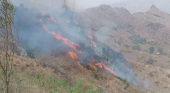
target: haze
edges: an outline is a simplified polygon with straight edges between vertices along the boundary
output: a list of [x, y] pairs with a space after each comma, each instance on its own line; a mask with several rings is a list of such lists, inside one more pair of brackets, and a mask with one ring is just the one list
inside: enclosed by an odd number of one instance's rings
[[[113, 7], [123, 7], [130, 11], [132, 13], [139, 12], [143, 12], [148, 10], [151, 6], [152, 5], [157, 5], [155, 6], [159, 8], [159, 9], [168, 13], [170, 13], [170, 9], [169, 11], [170, 5], [170, 0], [75, 0], [75, 5], [74, 9], [77, 10], [82, 10], [87, 8], [94, 7], [98, 6], [102, 4], [107, 4], [112, 6]], [[35, 1], [35, 7], [39, 6], [43, 6], [51, 8], [53, 8], [58, 4], [62, 2], [63, 0], [34, 0], [24, 1], [26, 0], [10, 0], [16, 5], [20, 5], [22, 3], [27, 7], [33, 7], [34, 3], [33, 5], [34, 1]], [[66, 0], [68, 5], [69, 5], [69, 7], [73, 9], [74, 0]]]

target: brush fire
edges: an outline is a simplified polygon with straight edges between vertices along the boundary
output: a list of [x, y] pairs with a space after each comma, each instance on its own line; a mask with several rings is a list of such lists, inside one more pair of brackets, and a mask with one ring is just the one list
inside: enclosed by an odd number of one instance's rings
[[[55, 38], [61, 41], [72, 48], [72, 50], [76, 51], [75, 52], [71, 51], [68, 51], [68, 53], [72, 59], [76, 60], [78, 65], [79, 65], [79, 67], [86, 71], [90, 71], [88, 70], [82, 65], [81, 64], [79, 61], [79, 58], [77, 54], [75, 53], [78, 52], [80, 53], [78, 54], [82, 54], [81, 50], [76, 49], [79, 47], [81, 47], [80, 45], [75, 43], [76, 42], [73, 42], [67, 38], [63, 37], [62, 35], [58, 33], [58, 34], [53, 31], [51, 31], [47, 28], [42, 20], [43, 19], [40, 19], [40, 23], [42, 24], [44, 31], [45, 31], [50, 34]], [[109, 73], [114, 75], [114, 73], [113, 69], [109, 68], [105, 63], [101, 62], [95, 62], [94, 60], [90, 60], [92, 61], [89, 61], [87, 65], [92, 69], [96, 70], [99, 69], [103, 69], [109, 72]], [[97, 47], [95, 42], [91, 41], [90, 41], [92, 46], [95, 48]], [[43, 11], [42, 16], [45, 16], [45, 14]], [[91, 39], [94, 37], [90, 36], [88, 37]], [[76, 21], [75, 22], [78, 26], [78, 22]], [[46, 18], [49, 19], [51, 18]], [[54, 18], [53, 16], [52, 18]]]
[[[48, 13], [44, 11], [35, 11], [36, 15], [29, 16], [30, 21], [34, 23], [27, 24], [29, 23], [22, 22], [21, 26], [21, 30], [24, 30], [20, 32], [23, 41], [25, 46], [25, 42], [30, 45], [37, 47], [37, 51], [40, 51], [44, 53], [49, 52], [48, 50], [56, 47], [56, 51], [52, 51], [59, 54], [61, 53], [60, 51], [67, 54], [71, 57], [70, 58], [74, 59], [78, 66], [84, 71], [90, 72], [94, 70], [99, 70], [109, 74], [123, 78], [130, 82], [135, 83], [135, 76], [132, 71], [130, 66], [123, 57], [121, 53], [118, 53], [109, 47], [105, 44], [97, 40], [99, 39], [96, 39], [101, 37], [95, 37], [95, 32], [91, 30], [88, 30], [91, 28], [85, 28], [82, 26], [83, 22], [82, 23], [81, 16], [77, 13], [75, 13], [68, 9], [65, 12], [63, 9], [59, 9], [61, 10], [57, 12], [52, 16]], [[25, 10], [24, 9], [19, 9], [15, 12], [25, 15], [28, 13], [23, 11]], [[25, 31], [25, 27], [28, 27], [29, 32], [26, 30]], [[22, 16], [23, 20], [25, 18], [26, 20], [25, 16]], [[29, 38], [30, 35], [33, 38]]]

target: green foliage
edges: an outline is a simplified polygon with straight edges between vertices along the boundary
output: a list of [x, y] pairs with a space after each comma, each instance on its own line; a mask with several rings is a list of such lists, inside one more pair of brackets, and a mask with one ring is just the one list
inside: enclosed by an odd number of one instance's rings
[[146, 42], [146, 38], [144, 38], [139, 35], [134, 34], [133, 36], [129, 37], [128, 38], [134, 42], [132, 43], [139, 44], [139, 43], [142, 44], [146, 44], [147, 40]]
[[140, 51], [141, 47], [139, 45], [136, 45], [132, 46], [133, 51], [134, 50], [136, 50]]
[[[47, 93], [102, 93], [103, 91], [102, 87], [98, 87], [97, 89], [94, 89], [94, 86], [90, 84], [91, 85], [85, 86], [83, 86], [84, 82], [84, 80], [82, 79], [77, 80], [75, 83], [71, 84], [67, 80], [63, 79], [55, 79], [57, 78], [53, 75], [51, 75], [49, 76], [43, 73], [33, 74], [33, 72], [28, 71], [28, 73], [26, 73], [24, 78], [18, 78], [18, 84], [20, 84], [20, 89], [24, 89], [25, 90], [21, 90], [21, 93], [25, 92], [28, 93], [25, 91], [31, 88], [29, 86], [35, 85], [39, 85], [38, 86], [43, 92], [43, 90]], [[26, 84], [24, 88], [23, 84]]]
[[2, 77], [3, 73], [1, 68], [0, 71], [0, 77]]
[[149, 48], [149, 52], [151, 55], [154, 51], [154, 48], [152, 47]]
[[[7, 18], [8, 19], [8, 23], [11, 24], [13, 24], [13, 17], [14, 13], [15, 9], [14, 11], [14, 7], [8, 0], [5, 0], [1, 1], [1, 9], [0, 13], [1, 11], [0, 20], [0, 27], [1, 29], [5, 29], [5, 25], [7, 22], [7, 20], [6, 19]], [[7, 17], [6, 15], [10, 15], [8, 16]], [[5, 18], [5, 15], [6, 16], [6, 18]], [[2, 7], [2, 5], [3, 5], [3, 6]], [[6, 11], [7, 11], [7, 12], [6, 13]]]
[[25, 50], [28, 56], [32, 58], [34, 57], [35, 48], [33, 46], [29, 45], [27, 45], [26, 47], [25, 45]]

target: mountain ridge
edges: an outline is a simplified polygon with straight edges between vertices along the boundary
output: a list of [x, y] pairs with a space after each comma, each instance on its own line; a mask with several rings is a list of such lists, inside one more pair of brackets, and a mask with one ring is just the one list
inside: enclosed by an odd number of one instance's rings
[[[148, 85], [151, 90], [157, 93], [160, 93], [170, 91], [170, 87], [168, 87], [168, 81], [170, 84], [170, 80], [166, 77], [162, 77], [162, 74], [167, 77], [170, 73], [169, 70], [170, 68], [169, 63], [170, 53], [169, 49], [170, 41], [170, 23], [169, 25], [170, 20], [170, 16], [168, 13], [164, 12], [159, 9], [154, 5], [152, 5], [148, 11], [144, 12], [140, 12], [132, 14], [126, 9], [124, 8], [113, 8], [107, 5], [103, 5], [94, 8], [90, 8], [85, 11], [81, 13], [82, 20], [86, 21], [88, 23], [81, 23], [82, 28], [85, 24], [89, 23], [89, 28], [92, 32], [96, 32], [94, 34], [98, 40], [103, 42], [105, 43], [113, 49], [119, 50], [134, 68], [133, 68], [137, 75], [141, 77], [138, 77], [143, 80], [142, 83], [146, 82], [145, 78], [146, 79], [150, 81]], [[156, 73], [158, 74], [154, 74], [154, 78], [152, 75], [154, 71]], [[152, 47], [154, 52], [150, 52]], [[141, 85], [145, 86], [145, 83]], [[150, 68], [147, 67], [149, 66]], [[162, 71], [163, 73], [160, 72]], [[164, 80], [166, 81], [161, 81]], [[158, 87], [160, 88], [155, 88]]]

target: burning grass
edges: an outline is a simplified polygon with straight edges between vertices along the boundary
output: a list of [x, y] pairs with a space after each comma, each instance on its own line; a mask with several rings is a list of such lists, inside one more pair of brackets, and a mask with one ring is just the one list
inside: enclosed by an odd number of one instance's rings
[[[39, 14], [39, 16], [35, 18], [37, 22], [39, 25], [38, 29], [40, 29], [44, 36], [50, 37], [50, 39], [49, 40], [43, 37], [37, 42], [42, 41], [44, 40], [47, 41], [43, 43], [44, 44], [38, 43], [39, 48], [44, 45], [45, 48], [41, 48], [48, 54], [48, 49], [56, 48], [55, 49], [57, 50], [51, 51], [55, 53], [54, 54], [62, 50], [62, 53], [58, 53], [60, 54], [58, 55], [67, 54], [74, 60], [74, 65], [77, 64], [76, 66], [82, 69], [82, 71], [88, 72], [92, 72], [94, 70], [99, 70], [110, 74], [113, 76], [115, 75], [129, 79], [128, 82], [134, 81], [135, 76], [130, 67], [126, 62], [120, 53], [118, 53], [99, 41], [97, 41], [94, 32], [86, 31], [85, 29], [81, 28], [76, 14], [75, 15], [74, 17], [70, 17], [69, 14], [67, 15], [68, 12], [66, 12], [63, 17], [62, 15], [64, 14], [56, 14], [54, 17], [45, 12], [40, 12], [43, 14]], [[47, 60], [45, 61], [47, 61], [45, 65], [43, 64], [44, 66], [51, 67], [59, 71], [63, 74], [65, 74], [64, 71], [60, 71], [57, 66], [58, 65], [59, 65], [58, 61], [51, 62], [51, 59]], [[38, 36], [40, 31], [38, 32], [32, 32], [34, 35], [34, 33], [38, 33], [37, 37]], [[70, 11], [69, 10], [70, 13], [74, 15], [74, 12]], [[40, 54], [42, 54], [40, 49]], [[31, 39], [30, 42], [32, 42], [32, 41]], [[37, 41], [33, 41], [34, 42], [36, 42]], [[50, 46], [53, 45], [52, 47]], [[57, 45], [62, 45], [60, 46]]]
[[[99, 70], [100, 66], [99, 64], [95, 64], [99, 66], [97, 70], [92, 70], [92, 66], [90, 69], [90, 66], [85, 68], [91, 71], [91, 73], [88, 72], [80, 68], [80, 67], [68, 54], [62, 55], [61, 55], [56, 57], [50, 56], [41, 56], [41, 58], [33, 59], [32, 59], [25, 57], [21, 57], [15, 56], [14, 64], [15, 70], [17, 72], [14, 73], [12, 77], [13, 77], [11, 88], [11, 92], [10, 93], [39, 93], [51, 93], [55, 92], [62, 93], [103, 93], [110, 93], [118, 91], [122, 93], [134, 93], [130, 90], [127, 90], [131, 87], [131, 84], [126, 90], [122, 90], [122, 86], [126, 88], [126, 84], [120, 81], [114, 76], [109, 74], [103, 73], [103, 72]], [[0, 85], [1, 89], [4, 87]], [[136, 92], [134, 92], [135, 93], [139, 90], [135, 90]], [[0, 83], [1, 85], [1, 81], [0, 79]], [[142, 92], [140, 93], [144, 93], [146, 92]], [[81, 65], [84, 67], [86, 66]], [[37, 64], [40, 63], [42, 64]]]

